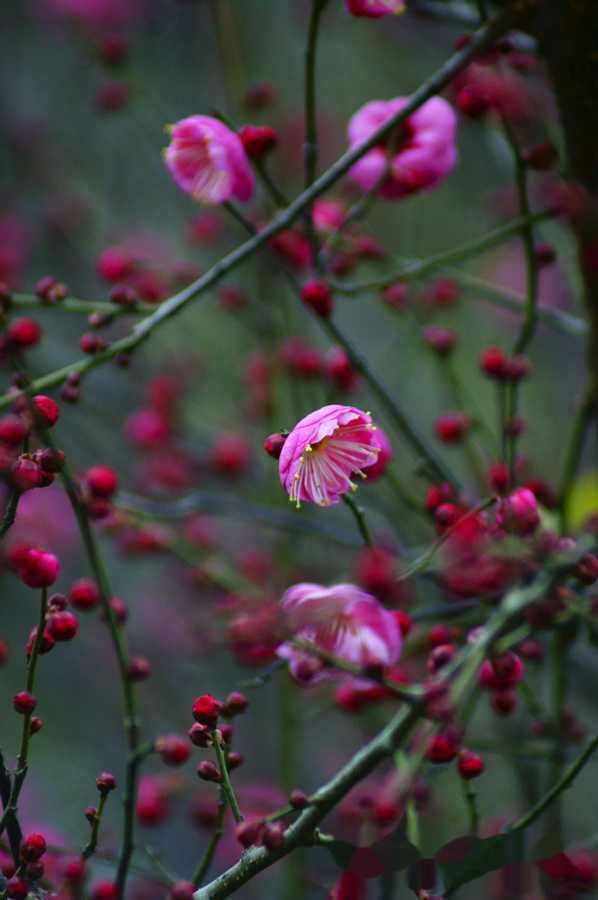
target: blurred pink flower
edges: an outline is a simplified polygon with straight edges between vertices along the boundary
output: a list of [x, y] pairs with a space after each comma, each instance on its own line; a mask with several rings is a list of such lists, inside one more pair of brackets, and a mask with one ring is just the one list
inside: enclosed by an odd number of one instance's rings
[[404, 0], [345, 0], [346, 6], [348, 10], [352, 15], [360, 17], [379, 18], [389, 15], [396, 15], [405, 11], [405, 5]]
[[66, 494], [59, 485], [29, 491], [22, 495], [19, 502], [15, 523], [8, 534], [8, 547], [21, 543], [43, 546], [55, 553], [60, 554], [75, 544], [78, 539], [78, 530], [75, 518]]
[[[456, 116], [450, 105], [443, 98], [435, 97], [427, 101], [400, 126], [392, 131], [383, 141], [365, 154], [350, 170], [350, 177], [365, 191], [372, 190], [381, 180], [380, 195], [387, 199], [397, 199], [417, 191], [430, 189], [439, 185], [456, 164], [457, 154], [455, 142]], [[409, 101], [409, 97], [398, 97], [388, 101], [371, 101], [354, 114], [349, 123], [348, 132], [351, 149], [358, 146], [368, 139], [375, 130], [405, 107]]]
[[215, 118], [195, 114], [180, 121], [171, 128], [171, 142], [164, 152], [165, 161], [174, 179], [181, 189], [192, 194], [195, 199], [211, 205], [220, 204], [234, 197], [243, 203], [250, 199], [254, 188], [254, 176], [240, 139], [232, 130]]
[[26, 228], [18, 216], [9, 213], [0, 217], [0, 281], [4, 282], [9, 288], [14, 289], [19, 283], [27, 258], [30, 243]]
[[122, 26], [137, 18], [140, 13], [142, 4], [141, 0], [43, 0], [44, 5], [52, 12], [59, 15], [69, 16], [79, 20], [91, 28], [110, 29]]
[[[287, 590], [281, 599], [281, 605], [291, 631], [295, 637], [313, 644], [332, 656], [364, 668], [371, 666], [392, 666], [397, 662], [401, 649], [401, 631], [396, 618], [373, 597], [352, 584], [340, 584], [327, 588], [313, 583], [300, 583]], [[298, 681], [316, 681], [330, 676], [330, 671], [324, 668], [315, 655], [299, 650], [290, 642], [285, 642], [276, 650], [279, 656], [288, 660], [291, 672]]]
[[356, 408], [334, 404], [312, 412], [298, 423], [286, 439], [279, 460], [279, 471], [281, 482], [291, 499], [299, 506], [301, 501], [311, 501], [323, 507], [338, 503], [342, 495], [354, 487], [350, 476], [376, 463], [379, 448], [376, 439], [377, 430], [373, 424], [370, 415]]

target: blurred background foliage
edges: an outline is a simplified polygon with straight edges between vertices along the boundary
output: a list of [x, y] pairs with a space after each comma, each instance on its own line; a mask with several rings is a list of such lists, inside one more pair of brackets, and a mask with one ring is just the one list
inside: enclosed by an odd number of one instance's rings
[[[218, 238], [201, 240], [193, 224], [200, 210], [173, 183], [161, 159], [166, 125], [190, 114], [221, 112], [237, 123], [267, 123], [277, 130], [280, 142], [269, 165], [273, 177], [290, 198], [302, 188], [302, 77], [308, 3], [299, 0], [151, 0], [125, 30], [131, 49], [116, 68], [102, 62], [96, 35], [80, 24], [50, 14], [39, 0], [5, 0], [0, 11], [0, 171], [0, 279], [31, 292], [38, 278], [49, 273], [67, 282], [71, 296], [105, 300], [109, 289], [96, 270], [98, 255], [111, 245], [140, 246], [160, 297], [173, 291], [183, 263], [203, 270], [245, 237], [241, 226], [217, 210]], [[128, 369], [105, 365], [85, 378], [79, 405], [63, 406], [59, 440], [78, 470], [102, 461], [117, 468], [126, 505], [157, 493], [146, 459], [124, 436], [128, 416], [147, 404], [147, 385], [156, 375], [175, 373], [181, 385], [175, 447], [190, 463], [174, 487], [163, 486], [149, 510], [175, 511], [182, 495], [210, 516], [203, 521], [213, 539], [209, 549], [185, 548], [191, 567], [169, 552], [142, 553], [124, 545], [121, 534], [102, 538], [116, 592], [128, 603], [131, 647], [151, 660], [153, 675], [140, 689], [141, 714], [147, 735], [186, 731], [193, 697], [207, 690], [222, 696], [256, 674], [236, 660], [224, 644], [226, 594], [200, 572], [214, 567], [231, 588], [249, 582], [259, 599], [273, 598], [296, 580], [331, 582], [352, 579], [360, 544], [347, 508], [293, 510], [279, 485], [275, 465], [262, 451], [263, 438], [332, 399], [369, 409], [393, 439], [395, 472], [420, 499], [426, 487], [413, 471], [413, 459], [362, 383], [346, 395], [324, 378], [302, 378], [279, 368], [270, 411], [256, 416], [249, 410], [246, 359], [257, 352], [274, 361], [282, 342], [298, 335], [324, 353], [330, 346], [289, 288], [272, 253], [263, 250], [225, 283], [242, 291], [247, 303], [227, 304], [216, 293], [204, 296], [136, 352]], [[107, 636], [96, 614], [84, 618], [77, 640], [41, 660], [40, 706], [46, 726], [35, 740], [32, 767], [24, 797], [25, 821], [56, 832], [56, 844], [76, 848], [87, 833], [82, 809], [94, 800], [93, 777], [103, 768], [123, 775], [119, 688]], [[337, 300], [337, 318], [429, 441], [437, 414], [460, 406], [421, 337], [422, 321], [455, 328], [459, 338], [453, 367], [467, 399], [462, 407], [484, 425], [474, 430], [474, 445], [486, 462], [496, 458], [496, 413], [493, 386], [478, 372], [478, 352], [490, 343], [510, 347], [519, 317], [491, 305], [481, 292], [462, 292], [453, 304], [432, 304], [431, 281], [410, 284], [408, 306], [391, 310], [374, 291]], [[408, 94], [450, 54], [461, 27], [412, 13], [375, 23], [348, 17], [340, 0], [333, 0], [326, 11], [317, 70], [322, 170], [346, 148], [346, 120], [367, 100]], [[396, 203], [377, 203], [364, 226], [385, 251], [384, 260], [362, 261], [348, 279], [375, 279], [396, 267], [392, 257], [423, 257], [468, 242], [515, 215], [513, 160], [496, 121], [460, 119], [458, 167], [440, 189]], [[336, 769], [387, 714], [384, 705], [356, 718], [336, 709], [329, 689], [294, 692], [288, 712], [286, 676], [280, 671], [262, 686], [248, 691], [253, 710], [239, 722], [237, 744], [247, 759], [235, 782], [273, 794], [272, 784], [313, 788]], [[534, 474], [556, 486], [571, 418], [584, 378], [583, 342], [543, 324], [530, 351], [535, 374], [522, 389], [521, 412], [529, 424], [520, 446]], [[191, 764], [168, 776], [153, 762], [171, 809], [162, 825], [140, 827], [138, 863], [152, 871], [142, 847], [151, 843], [171, 870], [188, 877], [208, 837], [190, 813], [212, 788], [198, 784]], [[10, 644], [9, 660], [3, 668], [2, 748], [12, 754], [20, 724], [6, 699], [22, 686], [23, 644], [35, 617], [33, 597], [9, 572], [3, 572], [1, 634]], [[59, 588], [88, 573], [69, 511], [52, 489], [22, 508], [15, 532], [22, 537], [34, 532], [64, 560]], [[409, 510], [386, 481], [360, 489], [360, 499], [381, 542], [394, 552], [415, 554], [433, 538], [433, 529]], [[527, 808], [537, 794], [546, 762], [514, 756], [512, 766], [492, 756], [479, 790], [483, 819]], [[455, 774], [435, 769], [420, 824], [424, 853], [465, 829], [465, 810]], [[580, 315], [574, 255], [566, 228], [544, 222], [537, 231], [557, 247], [557, 263], [541, 272], [541, 304]], [[41, 374], [77, 358], [84, 317], [49, 310], [39, 313], [46, 337], [30, 358], [32, 373]], [[524, 278], [521, 245], [517, 238], [461, 268], [522, 293]], [[533, 137], [560, 141], [555, 111], [541, 66], [518, 74], [538, 105]], [[588, 650], [580, 650], [570, 662], [576, 712], [591, 729], [596, 717], [592, 685], [597, 670]], [[214, 473], [210, 453], [215, 441], [226, 432], [239, 433], [247, 440], [251, 463], [240, 475]], [[594, 803], [565, 799], [571, 842], [595, 831]], [[305, 896], [322, 897], [336, 875], [319, 853], [307, 865], [314, 882]], [[98, 109], [102, 93], [114, 80], [128, 84], [129, 100], [114, 112]], [[400, 599], [429, 606], [442, 599], [438, 588], [424, 579]], [[276, 871], [240, 892], [243, 897], [283, 896]], [[467, 459], [458, 447], [441, 450], [476, 496]], [[264, 110], [244, 102], [250, 87], [268, 82], [275, 96]], [[110, 800], [102, 844], [117, 846], [118, 803]], [[247, 213], [264, 222], [274, 209], [260, 190]], [[490, 736], [498, 725], [482, 708], [474, 732]], [[515, 715], [502, 729], [514, 745], [521, 740], [521, 720]], [[596, 768], [588, 767], [580, 779], [579, 793], [594, 792]], [[180, 552], [180, 523], [162, 522]], [[351, 201], [351, 187], [342, 182], [332, 195]], [[130, 896], [162, 896], [138, 883]], [[110, 327], [108, 335], [124, 333], [131, 323], [125, 319]], [[236, 852], [231, 842], [216, 867]], [[462, 896], [480, 897], [478, 884]]]

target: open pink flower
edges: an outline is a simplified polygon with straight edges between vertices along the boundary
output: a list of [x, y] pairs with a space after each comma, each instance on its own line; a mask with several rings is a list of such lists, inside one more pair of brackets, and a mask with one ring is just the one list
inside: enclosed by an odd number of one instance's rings
[[[450, 105], [443, 98], [433, 97], [412, 114], [399, 128], [393, 130], [384, 141], [367, 152], [350, 170], [350, 177], [365, 191], [369, 191], [381, 182], [380, 194], [387, 199], [396, 199], [417, 191], [428, 190], [440, 184], [456, 164], [457, 156], [455, 143], [456, 117]], [[374, 131], [404, 108], [409, 101], [409, 97], [398, 97], [388, 101], [370, 101], [351, 117], [348, 128], [349, 141], [352, 148], [358, 146], [368, 139]]]
[[405, 11], [405, 5], [404, 0], [345, 0], [346, 6], [348, 10], [352, 15], [360, 17], [379, 18], [389, 15], [396, 15]]
[[364, 475], [362, 470], [376, 463], [380, 445], [376, 441], [376, 429], [372, 422], [370, 415], [356, 408], [335, 404], [326, 406], [309, 414], [298, 423], [286, 439], [279, 460], [279, 471], [281, 482], [291, 499], [299, 506], [301, 501], [310, 501], [322, 506], [328, 506], [339, 502], [342, 495], [355, 487], [350, 478], [356, 473]]
[[220, 204], [234, 197], [242, 202], [249, 200], [254, 191], [254, 176], [240, 139], [232, 130], [215, 118], [195, 114], [178, 122], [171, 128], [171, 142], [164, 152], [165, 162], [178, 186], [199, 201], [213, 205]]
[[[401, 648], [401, 632], [396, 618], [380, 604], [376, 598], [351, 584], [339, 584], [328, 588], [312, 583], [300, 583], [287, 590], [281, 599], [281, 605], [289, 627], [295, 638], [312, 643], [326, 653], [362, 668], [373, 666], [389, 667], [397, 663]], [[329, 669], [325, 669], [315, 654], [298, 649], [290, 642], [285, 642], [277, 649], [277, 654], [288, 661], [292, 675], [299, 681], [312, 681], [328, 677], [332, 674]]]

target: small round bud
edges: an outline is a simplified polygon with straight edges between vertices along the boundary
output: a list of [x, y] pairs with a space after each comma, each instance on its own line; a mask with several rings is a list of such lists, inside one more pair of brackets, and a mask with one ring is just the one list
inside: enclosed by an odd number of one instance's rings
[[39, 417], [48, 427], [52, 427], [58, 420], [60, 414], [60, 410], [58, 404], [53, 399], [48, 396], [42, 394], [33, 396], [32, 402], [35, 412]]
[[477, 754], [471, 751], [465, 749], [459, 752], [458, 767], [458, 771], [462, 778], [469, 780], [479, 777], [484, 772], [484, 763], [481, 757]]
[[192, 710], [195, 720], [200, 723], [210, 727], [214, 727], [221, 712], [223, 704], [210, 694], [206, 694], [197, 698], [194, 702]]
[[120, 893], [118, 888], [115, 882], [107, 880], [102, 880], [97, 882], [96, 882], [91, 891], [90, 900], [118, 900]]
[[73, 614], [67, 611], [59, 611], [49, 616], [47, 622], [46, 629], [55, 641], [64, 642], [72, 640], [76, 635], [78, 628], [78, 620]]
[[232, 771], [233, 770], [240, 767], [244, 762], [244, 757], [240, 752], [236, 751], [232, 751], [227, 754], [226, 760], [228, 769]]
[[271, 851], [280, 849], [284, 843], [284, 835], [285, 827], [282, 822], [266, 822], [263, 826], [261, 834], [261, 842], [265, 848]]
[[206, 725], [195, 722], [188, 731], [188, 736], [192, 744], [205, 749], [211, 745], [211, 733], [209, 727]]
[[189, 759], [190, 753], [188, 742], [182, 737], [178, 735], [169, 735], [160, 737], [156, 741], [156, 749], [165, 764], [173, 766], [178, 766], [182, 765]]
[[31, 713], [36, 708], [37, 700], [32, 694], [26, 691], [23, 691], [16, 694], [13, 698], [13, 705], [16, 712], [20, 714], [27, 715]]
[[508, 357], [499, 347], [490, 347], [483, 351], [480, 357], [480, 368], [488, 376], [497, 380], [505, 380], [508, 376]]
[[98, 589], [94, 581], [88, 578], [81, 578], [72, 585], [68, 595], [69, 603], [76, 608], [82, 611], [87, 611], [95, 607], [99, 602], [100, 598]]
[[451, 444], [460, 443], [465, 437], [471, 426], [471, 420], [465, 413], [458, 412], [444, 414], [438, 418], [435, 424], [435, 432], [438, 439], [444, 443]]
[[33, 715], [30, 720], [30, 734], [32, 735], [36, 733], [42, 729], [43, 725], [43, 720], [38, 716]]
[[38, 344], [42, 335], [42, 329], [37, 321], [29, 317], [17, 317], [9, 325], [7, 331], [7, 336], [9, 343], [20, 349], [24, 349], [32, 347]]
[[195, 892], [195, 888], [193, 884], [185, 881], [177, 881], [171, 888], [169, 896], [169, 900], [192, 900]]
[[204, 760], [197, 766], [197, 774], [200, 779], [207, 781], [219, 783], [221, 782], [222, 778], [219, 770], [215, 763], [209, 760]]
[[104, 465], [98, 465], [91, 468], [87, 471], [84, 479], [87, 490], [96, 498], [103, 499], [107, 499], [113, 496], [118, 490], [118, 477], [112, 468]]
[[290, 804], [294, 809], [299, 810], [303, 809], [309, 805], [309, 796], [299, 789], [294, 789], [291, 793], [289, 798]]
[[97, 817], [98, 811], [97, 807], [93, 805], [85, 807], [84, 813], [85, 817], [89, 823], [89, 824], [93, 825]]
[[319, 316], [323, 318], [327, 318], [331, 315], [334, 304], [332, 293], [329, 287], [324, 281], [312, 280], [304, 284], [302, 288], [301, 295], [302, 301], [309, 307]]
[[280, 433], [275, 433], [268, 436], [264, 441], [264, 448], [271, 457], [275, 459], [279, 459], [283, 447], [286, 439], [286, 437]]
[[276, 132], [273, 128], [266, 126], [259, 126], [245, 125], [238, 131], [238, 135], [242, 143], [246, 153], [251, 158], [260, 159], [272, 151], [276, 146], [278, 139]]
[[127, 676], [132, 681], [143, 681], [150, 677], [151, 673], [151, 665], [148, 659], [142, 656], [136, 656], [131, 659], [127, 668]]
[[222, 715], [228, 718], [244, 713], [248, 707], [249, 702], [246, 696], [240, 692], [236, 691], [230, 693], [227, 698], [222, 709]]
[[263, 819], [257, 818], [249, 818], [237, 825], [235, 833], [238, 841], [245, 849], [258, 843], [260, 839], [264, 825]]
[[41, 588], [50, 586], [57, 580], [60, 570], [60, 563], [55, 555], [47, 551], [36, 548], [28, 548], [21, 558], [17, 568], [17, 572], [24, 583], [31, 588]]
[[96, 786], [100, 793], [108, 793], [112, 791], [116, 788], [116, 780], [113, 774], [109, 772], [102, 772], [96, 779]]
[[56, 283], [56, 279], [52, 276], [47, 275], [39, 279], [36, 285], [35, 290], [36, 295], [41, 299], [47, 299], [48, 292]]
[[22, 859], [28, 863], [35, 862], [41, 858], [45, 853], [47, 849], [47, 842], [42, 834], [33, 832], [25, 836], [21, 844], [20, 854]]
[[29, 890], [27, 883], [22, 877], [15, 875], [8, 880], [6, 884], [6, 896], [12, 900], [22, 900], [28, 896]]
[[93, 333], [86, 333], [81, 336], [79, 344], [82, 352], [90, 355], [94, 355], [106, 349], [106, 341], [100, 335]]
[[430, 326], [424, 330], [423, 334], [424, 340], [428, 347], [437, 353], [441, 357], [447, 357], [451, 353], [455, 346], [457, 338], [455, 332], [450, 329], [434, 326]]
[[452, 736], [442, 735], [437, 735], [431, 741], [426, 754], [429, 761], [436, 764], [446, 763], [451, 761], [457, 756], [458, 750], [458, 745], [456, 741]]

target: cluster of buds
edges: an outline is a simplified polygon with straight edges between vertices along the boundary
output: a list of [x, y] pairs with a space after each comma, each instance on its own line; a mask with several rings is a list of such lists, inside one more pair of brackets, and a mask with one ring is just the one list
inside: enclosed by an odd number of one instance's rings
[[497, 715], [508, 716], [514, 711], [517, 705], [517, 695], [514, 687], [524, 678], [525, 668], [520, 656], [510, 651], [504, 654], [485, 660], [478, 673], [478, 682], [481, 688], [489, 692], [492, 708]]
[[0, 470], [15, 491], [23, 493], [34, 488], [46, 487], [52, 484], [56, 473], [61, 470], [64, 463], [64, 456], [63, 452], [41, 447], [33, 451], [24, 451], [35, 427], [42, 431], [55, 425], [60, 415], [58, 404], [49, 396], [39, 394], [29, 399], [22, 395], [18, 396], [13, 405], [12, 411], [0, 418]]
[[118, 490], [118, 475], [111, 467], [104, 465], [95, 465], [86, 471], [82, 479], [82, 490], [88, 513], [93, 519], [103, 519], [110, 515], [112, 508], [111, 500]]
[[[241, 753], [229, 749], [233, 736], [233, 727], [229, 720], [221, 723], [220, 719], [231, 719], [245, 712], [248, 706], [248, 701], [245, 695], [239, 692], [232, 692], [223, 703], [210, 694], [198, 696], [193, 704], [192, 711], [195, 721], [187, 733], [192, 745], [202, 748], [212, 747], [216, 742], [225, 749], [225, 762], [229, 771], [243, 765], [244, 759]], [[218, 766], [210, 760], [202, 760], [197, 767], [197, 775], [201, 780], [219, 783], [222, 781], [222, 774]]]

